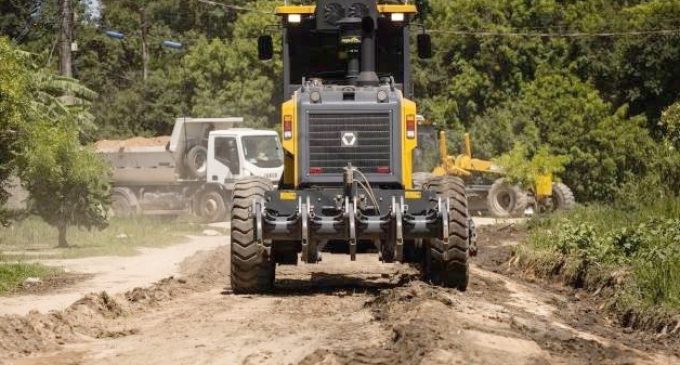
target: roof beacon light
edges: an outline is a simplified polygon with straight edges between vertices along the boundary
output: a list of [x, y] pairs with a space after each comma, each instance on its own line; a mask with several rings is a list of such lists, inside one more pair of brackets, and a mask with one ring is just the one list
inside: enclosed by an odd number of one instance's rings
[[302, 18], [301, 14], [288, 14], [288, 15], [287, 19], [289, 23], [294, 23], [296, 24], [301, 23]]
[[403, 22], [405, 19], [405, 14], [403, 13], [391, 13], [391, 20], [394, 22]]

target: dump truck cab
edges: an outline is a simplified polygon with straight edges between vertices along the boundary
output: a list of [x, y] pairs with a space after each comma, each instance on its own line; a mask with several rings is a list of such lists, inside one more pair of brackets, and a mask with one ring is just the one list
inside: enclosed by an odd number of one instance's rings
[[278, 134], [274, 131], [245, 128], [233, 128], [233, 129], [213, 131], [209, 133], [207, 168], [207, 181], [215, 183], [232, 183], [234, 180], [254, 176], [263, 177], [270, 180], [274, 183], [278, 183], [282, 174], [283, 166], [283, 153]]
[[[406, 262], [419, 263], [427, 280], [465, 290], [468, 278], [467, 260], [471, 234], [464, 186], [460, 178], [440, 177], [426, 183], [422, 189], [413, 189], [412, 167], [417, 141], [416, 104], [411, 100], [410, 61], [411, 18], [418, 12], [414, 5], [379, 4], [376, 0], [318, 0], [315, 5], [276, 7], [282, 26], [282, 57], [285, 101], [281, 109], [281, 131], [284, 154], [284, 173], [277, 190], [261, 178], [240, 184], [235, 187], [232, 226], [232, 287], [237, 292], [255, 292], [270, 289], [273, 285], [276, 265], [297, 264], [299, 260], [311, 264], [321, 262], [321, 253], [330, 242], [345, 249], [353, 261], [356, 256], [359, 242], [373, 243], [382, 262]], [[261, 60], [273, 59], [272, 36], [264, 35], [257, 41]], [[429, 36], [423, 33], [418, 35], [419, 55], [427, 57], [431, 51]]]

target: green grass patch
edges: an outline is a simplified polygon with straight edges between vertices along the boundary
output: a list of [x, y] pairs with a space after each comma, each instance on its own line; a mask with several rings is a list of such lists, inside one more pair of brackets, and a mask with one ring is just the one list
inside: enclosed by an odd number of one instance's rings
[[609, 308], [619, 314], [623, 324], [636, 327], [659, 328], [667, 320], [680, 313], [680, 198], [660, 199], [651, 205], [626, 208], [601, 205], [582, 207], [570, 212], [535, 218], [529, 222], [530, 238], [517, 248], [517, 259], [524, 269], [542, 277], [556, 278], [566, 284], [598, 293], [606, 299]]
[[32, 277], [44, 280], [46, 277], [58, 275], [63, 272], [60, 269], [32, 263], [0, 263], [0, 295], [8, 294], [20, 288], [23, 282], [28, 278]]
[[56, 249], [58, 235], [57, 230], [37, 217], [28, 217], [27, 219], [17, 222], [8, 227], [0, 227], [0, 250], [3, 254], [5, 261], [16, 261], [29, 259], [52, 258], [67, 258], [114, 255], [119, 256], [134, 255], [139, 247], [162, 247], [179, 243], [186, 239], [186, 234], [196, 234], [202, 230], [202, 226], [179, 218], [136, 217], [127, 219], [113, 218], [106, 229], [100, 231], [96, 230], [89, 231], [71, 227], [68, 232], [68, 240], [71, 247], [64, 249]]

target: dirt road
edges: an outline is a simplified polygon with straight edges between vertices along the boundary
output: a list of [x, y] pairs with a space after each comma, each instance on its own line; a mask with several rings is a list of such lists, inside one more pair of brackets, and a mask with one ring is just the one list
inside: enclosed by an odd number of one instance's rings
[[90, 274], [90, 278], [70, 286], [53, 291], [47, 294], [35, 295], [21, 295], [6, 297], [0, 297], [0, 315], [14, 314], [25, 315], [34, 310], [45, 312], [53, 310], [62, 310], [88, 293], [104, 291], [115, 293], [123, 292], [139, 286], [148, 286], [157, 281], [169, 276], [180, 274], [180, 264], [187, 258], [199, 251], [213, 249], [225, 244], [225, 237], [190, 236], [184, 243], [164, 248], [138, 248], [139, 254], [134, 256], [126, 257], [112, 257], [106, 256], [56, 260], [40, 260], [42, 264], [61, 268], [71, 273]]
[[61, 322], [40, 317], [30, 321], [14, 318], [14, 324], [29, 341], [37, 333], [48, 340], [27, 349], [21, 341], [2, 343], [8, 323], [0, 321], [0, 352], [4, 348], [6, 362], [13, 364], [393, 364], [680, 364], [676, 347], [613, 327], [587, 300], [580, 300], [569, 293], [543, 288], [504, 274], [496, 263], [505, 261], [517, 237], [509, 233], [481, 239], [480, 256], [473, 267], [470, 289], [465, 293], [430, 286], [418, 280], [413, 270], [405, 266], [379, 264], [375, 255], [362, 255], [354, 263], [346, 256], [325, 254], [322, 264], [280, 268], [277, 272], [277, 291], [268, 295], [233, 295], [228, 289], [226, 248], [198, 255], [184, 263], [185, 279], [165, 281], [148, 290], [138, 290], [113, 298], [98, 296], [66, 311]]

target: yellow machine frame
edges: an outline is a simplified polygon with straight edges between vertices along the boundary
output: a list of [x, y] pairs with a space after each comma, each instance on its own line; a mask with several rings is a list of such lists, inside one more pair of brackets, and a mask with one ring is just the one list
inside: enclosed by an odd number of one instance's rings
[[[279, 15], [298, 14], [315, 14], [316, 5], [285, 5], [276, 7], [275, 14]], [[378, 4], [378, 11], [381, 13], [395, 13], [416, 14], [417, 10], [416, 6], [412, 4]]]
[[[298, 174], [298, 136], [297, 125], [298, 121], [297, 108], [297, 94], [293, 94], [292, 98], [282, 104], [281, 125], [282, 131], [287, 120], [292, 124], [292, 138], [283, 140], [282, 144], [286, 154], [284, 162], [284, 173], [283, 180], [284, 184], [297, 188], [300, 181]], [[417, 137], [417, 112], [416, 103], [406, 98], [402, 98], [401, 120], [402, 140], [402, 182], [406, 190], [413, 189], [413, 153], [417, 146], [417, 138], [407, 138], [407, 121], [412, 119], [415, 127], [415, 133]], [[314, 14], [316, 8], [315, 5], [286, 5], [277, 7], [275, 11], [276, 15], [301, 14]], [[413, 14], [417, 13], [416, 5], [404, 5], [380, 4], [377, 9], [382, 13], [396, 13]]]
[[[464, 149], [463, 153], [456, 156], [448, 155], [447, 139], [445, 131], [439, 131], [439, 147], [440, 163], [434, 168], [432, 173], [437, 176], [451, 175], [464, 177], [469, 176], [474, 172], [487, 173], [492, 173], [501, 176], [504, 174], [504, 170], [490, 161], [473, 158], [472, 153], [472, 145], [469, 133], [465, 133], [464, 138]], [[535, 180], [534, 193], [538, 199], [546, 198], [552, 196], [552, 190], [553, 178], [552, 174], [536, 175]]]

